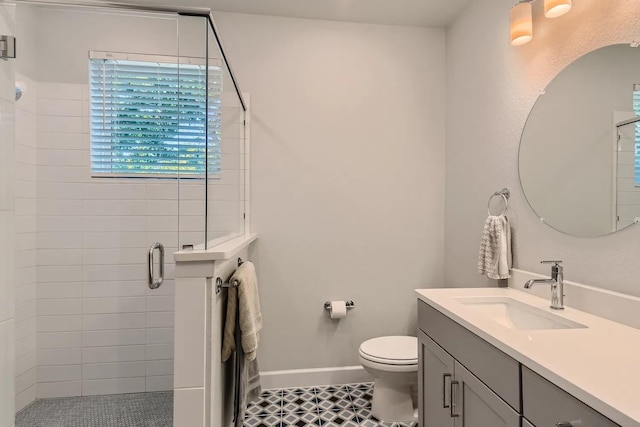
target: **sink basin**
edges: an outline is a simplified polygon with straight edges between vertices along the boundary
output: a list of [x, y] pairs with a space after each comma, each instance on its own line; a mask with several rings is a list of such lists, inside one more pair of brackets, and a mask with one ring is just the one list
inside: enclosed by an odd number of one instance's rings
[[572, 321], [508, 297], [458, 297], [454, 300], [469, 307], [470, 309], [482, 314], [501, 325], [511, 329], [522, 330], [576, 329], [581, 328], [586, 328], [586, 326]]

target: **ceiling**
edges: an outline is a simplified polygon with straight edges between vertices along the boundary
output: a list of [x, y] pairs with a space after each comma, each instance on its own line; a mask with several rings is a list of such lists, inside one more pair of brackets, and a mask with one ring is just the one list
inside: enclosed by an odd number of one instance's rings
[[[160, 5], [174, 5], [210, 8], [215, 11], [291, 17], [365, 23], [433, 27], [440, 28], [449, 26], [472, 0], [142, 0], [145, 3]], [[130, 0], [134, 3], [140, 3], [140, 0]]]

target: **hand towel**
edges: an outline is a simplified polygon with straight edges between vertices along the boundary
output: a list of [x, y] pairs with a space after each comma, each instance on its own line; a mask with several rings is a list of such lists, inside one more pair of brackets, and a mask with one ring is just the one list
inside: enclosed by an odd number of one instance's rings
[[[222, 362], [228, 360], [236, 345], [234, 335], [236, 327], [240, 327], [242, 349], [248, 362], [256, 359], [259, 337], [259, 332], [262, 327], [262, 319], [255, 268], [252, 262], [246, 260], [234, 273], [230, 279], [231, 283], [238, 281], [238, 287], [229, 287], [227, 299], [227, 307], [222, 350]], [[239, 309], [238, 320], [240, 325], [236, 325], [236, 313]]]
[[483, 232], [478, 261], [478, 272], [486, 276], [491, 279], [505, 279], [510, 278], [509, 272], [512, 266], [511, 235], [510, 223], [505, 215], [494, 216], [490, 215], [485, 222]]

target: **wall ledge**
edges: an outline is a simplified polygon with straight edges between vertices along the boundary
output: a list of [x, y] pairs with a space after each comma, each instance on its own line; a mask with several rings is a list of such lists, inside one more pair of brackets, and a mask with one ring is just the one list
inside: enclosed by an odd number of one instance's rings
[[256, 233], [247, 233], [236, 236], [230, 239], [224, 238], [213, 240], [209, 242], [209, 248], [205, 250], [201, 244], [192, 250], [184, 250], [174, 253], [174, 258], [175, 262], [193, 262], [210, 261], [231, 259], [255, 241], [258, 236]]

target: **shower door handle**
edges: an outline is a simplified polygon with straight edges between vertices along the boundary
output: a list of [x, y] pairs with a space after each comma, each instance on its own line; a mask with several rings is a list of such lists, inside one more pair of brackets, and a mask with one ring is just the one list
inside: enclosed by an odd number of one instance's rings
[[[164, 279], [164, 247], [160, 242], [156, 242], [149, 248], [148, 257], [148, 284], [150, 289], [155, 289], [159, 288], [162, 284]], [[155, 278], [154, 269], [155, 259], [154, 255], [157, 248], [158, 249], [159, 255], [159, 274], [157, 279]]]

